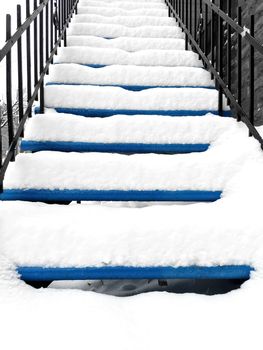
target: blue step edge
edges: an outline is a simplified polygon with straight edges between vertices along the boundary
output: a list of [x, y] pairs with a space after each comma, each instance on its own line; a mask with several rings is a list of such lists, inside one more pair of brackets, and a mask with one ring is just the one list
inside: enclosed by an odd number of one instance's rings
[[[205, 114], [211, 113], [215, 115], [219, 115], [218, 110], [169, 110], [165, 111], [157, 110], [136, 110], [118, 109], [114, 110], [110, 109], [94, 109], [72, 108], [66, 108], [60, 107], [62, 108], [54, 108], [58, 113], [73, 114], [88, 117], [108, 117], [119, 114], [124, 115], [148, 115], [169, 116], [173, 117], [188, 116], [198, 116], [196, 117], [207, 115]], [[223, 111], [223, 117], [232, 117], [232, 112], [230, 111]], [[35, 114], [40, 114], [40, 108], [36, 106], [35, 110]]]
[[208, 267], [200, 266], [174, 267], [169, 266], [147, 267], [115, 266], [91, 267], [25, 267], [17, 267], [17, 271], [21, 279], [27, 281], [42, 281], [65, 280], [85, 280], [138, 279], [249, 279], [251, 272], [255, 270], [247, 265], [226, 265], [222, 266], [212, 266]]
[[117, 87], [122, 88], [126, 90], [133, 91], [140, 91], [149, 89], [160, 88], [170, 89], [181, 88], [198, 88], [211, 89], [215, 89], [215, 87], [213, 86], [183, 86], [179, 85], [171, 86], [158, 86], [160, 85], [152, 86], [145, 86], [123, 85], [107, 84], [77, 83], [67, 83], [53, 82], [49, 82], [45, 85], [48, 86], [63, 86], [91, 86], [112, 87]]
[[[95, 69], [103, 68], [109, 66], [116, 65], [116, 63], [110, 64], [95, 64], [97, 63], [91, 64], [87, 64], [71, 62], [54, 62], [53, 64], [57, 65], [58, 64], [75, 64], [92, 68], [97, 68]], [[205, 69], [204, 67], [196, 66], [185, 66], [181, 65], [177, 67], [185, 67], [192, 68]], [[163, 66], [169, 68], [173, 68], [177, 66]], [[127, 65], [118, 64], [118, 65], [125, 66]], [[147, 66], [150, 67], [158, 67], [156, 66]], [[144, 66], [146, 65], [141, 65]], [[139, 64], [138, 66], [140, 66]]]
[[34, 152], [46, 150], [52, 151], [73, 152], [98, 152], [121, 153], [125, 154], [140, 153], [148, 153], [171, 154], [181, 153], [202, 152], [206, 151], [210, 145], [208, 144], [156, 144], [134, 143], [97, 143], [81, 142], [59, 141], [38, 141], [22, 140], [20, 146], [21, 151], [29, 151]]
[[177, 191], [155, 190], [139, 191], [141, 190], [131, 190], [127, 191], [123, 190], [61, 190], [35, 189], [5, 189], [0, 195], [0, 200], [6, 201], [11, 200], [38, 201], [53, 201], [57, 202], [62, 201], [180, 201], [199, 202], [197, 201], [206, 202], [213, 202], [221, 198], [222, 191], [185, 190]]

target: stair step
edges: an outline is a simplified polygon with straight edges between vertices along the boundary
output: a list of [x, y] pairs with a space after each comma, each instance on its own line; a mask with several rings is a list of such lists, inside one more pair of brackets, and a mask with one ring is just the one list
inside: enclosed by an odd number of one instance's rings
[[148, 16], [167, 17], [168, 15], [168, 9], [148, 8], [144, 8], [129, 10], [116, 7], [100, 7], [90, 6], [86, 5], [88, 6], [78, 6], [78, 14], [95, 14], [100, 15], [103, 13], [104, 16]]
[[129, 27], [152, 26], [176, 26], [176, 22], [175, 18], [169, 17], [134, 16], [119, 16], [109, 17], [101, 15], [84, 14], [80, 15], [75, 15], [72, 20], [72, 23], [93, 23], [110, 24], [114, 24], [121, 25]]
[[[193, 116], [202, 116], [208, 113], [218, 114], [218, 94], [217, 90], [197, 88], [171, 89], [160, 88], [144, 90], [137, 92], [130, 91], [115, 87], [91, 86], [50, 85], [45, 87], [45, 106], [56, 110], [57, 112], [81, 115], [91, 117], [107, 117], [117, 114], [134, 115], [138, 114], [145, 115]], [[224, 99], [224, 115], [227, 116], [231, 115], [229, 109], [226, 105], [226, 101]]]
[[142, 38], [122, 37], [116, 38], [109, 40], [104, 38], [93, 36], [76, 35], [74, 36], [67, 36], [67, 47], [81, 46], [85, 46], [101, 48], [114, 49], [119, 49], [131, 52], [142, 50], [147, 50], [151, 49], [160, 50], [185, 50], [185, 39], [157, 38]]
[[253, 268], [247, 265], [228, 265], [224, 266], [209, 266], [211, 267], [201, 266], [173, 267], [170, 266], [164, 267], [159, 266], [155, 267], [142, 267], [120, 266], [86, 267], [70, 267], [66, 268], [58, 267], [51, 268], [45, 267], [18, 267], [17, 271], [20, 276], [20, 279], [27, 281], [44, 281], [67, 280], [101, 280], [134, 279], [216, 279], [249, 279], [250, 275], [254, 270]]
[[183, 153], [202, 152], [208, 150], [210, 144], [157, 144], [135, 143], [102, 143], [96, 142], [92, 143], [84, 142], [60, 141], [39, 141], [23, 140], [21, 143], [21, 151], [27, 151], [36, 152], [45, 150], [50, 151], [73, 152], [95, 152], [118, 153], [123, 154], [146, 153], [169, 154]]
[[81, 1], [79, 5], [82, 6], [100, 7], [119, 8], [128, 10], [141, 9], [163, 9], [167, 10], [167, 5], [163, 2], [147, 2], [143, 1], [139, 2], [127, 1], [128, 2], [118, 1], [112, 1], [108, 2], [104, 1], [96, 1], [93, 0], [89, 1]]
[[105, 66], [112, 65], [125, 65], [148, 66], [157, 66], [176, 67], [180, 66], [189, 67], [203, 67], [201, 62], [197, 54], [191, 51], [179, 50], [149, 50], [133, 52], [129, 52], [118, 49], [109, 49], [89, 47], [64, 47], [59, 50], [59, 55], [55, 57], [55, 63], [73, 63], [87, 65]]
[[9, 165], [4, 181], [4, 192], [0, 195], [0, 199], [7, 200], [15, 199], [26, 200], [114, 200], [173, 201], [209, 201], [219, 199], [227, 181], [231, 180], [233, 174], [239, 166], [235, 152], [229, 154], [228, 158], [217, 159], [218, 149], [214, 147], [205, 153], [196, 153], [184, 155], [168, 155], [146, 154], [127, 155], [100, 153], [69, 153], [44, 151], [31, 154], [27, 153], [18, 155], [15, 162]]
[[126, 208], [101, 205], [72, 204], [68, 206], [23, 202], [0, 202], [1, 234], [1, 252], [16, 266], [23, 279], [56, 279], [107, 278], [156, 278], [160, 277], [175, 278], [247, 278], [252, 270], [254, 261], [251, 257], [260, 255], [259, 238], [261, 226], [256, 226], [249, 235], [244, 229], [251, 219], [245, 214], [247, 209], [241, 210], [240, 221], [228, 213], [232, 205], [207, 204], [160, 206], [155, 205], [142, 208]]
[[107, 118], [84, 118], [80, 116], [58, 113], [33, 116], [27, 121], [24, 138], [21, 143], [20, 147], [22, 151], [30, 151], [34, 152], [42, 150], [54, 150], [68, 152], [87, 152], [132, 153], [176, 153], [199, 152], [207, 150], [211, 142], [214, 142], [224, 132], [229, 131], [236, 127], [235, 121], [231, 118], [223, 118], [210, 115], [202, 118], [188, 117], [174, 118], [163, 116], [134, 116], [133, 118], [123, 115], [118, 115]]
[[88, 35], [101, 37], [111, 39], [111, 38], [124, 37], [150, 38], [174, 38], [183, 39], [184, 35], [180, 27], [176, 26], [149, 26], [133, 27], [129, 27], [121, 25], [114, 24], [92, 23], [72, 23], [68, 31], [68, 35]]
[[90, 85], [111, 86], [117, 86], [134, 91], [139, 91], [144, 89], [160, 87], [194, 87], [215, 88], [215, 84], [213, 80], [211, 80], [211, 74], [203, 69], [188, 67], [156, 67], [134, 66], [108, 66], [98, 69], [96, 69], [86, 66], [74, 64], [57, 64], [51, 66], [48, 84]]

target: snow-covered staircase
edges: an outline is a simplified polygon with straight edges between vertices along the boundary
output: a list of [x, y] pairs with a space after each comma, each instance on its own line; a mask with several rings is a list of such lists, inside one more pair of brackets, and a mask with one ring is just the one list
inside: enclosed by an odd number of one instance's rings
[[[220, 199], [227, 183], [239, 166], [235, 149], [228, 152], [228, 144], [223, 144], [219, 139], [225, 131], [231, 132], [236, 126], [232, 119], [218, 116], [218, 94], [210, 74], [204, 68], [196, 53], [185, 49], [184, 35], [173, 17], [169, 19], [166, 5], [162, 0], [128, 1], [80, 0], [78, 12], [70, 25], [66, 47], [60, 48], [45, 88], [45, 114], [39, 114], [39, 108], [26, 125], [25, 136], [21, 143], [22, 153], [18, 155], [15, 162], [10, 164], [4, 180], [4, 190], [0, 197], [4, 201], [37, 201], [59, 203], [78, 201], [161, 201], [212, 202]], [[233, 267], [230, 258], [225, 266], [197, 267], [171, 267], [181, 253], [179, 247], [173, 259], [165, 254], [168, 244], [159, 245], [164, 257], [147, 258], [147, 246], [151, 252], [151, 237], [146, 225], [152, 216], [172, 209], [164, 205], [148, 210], [139, 208], [129, 216], [126, 208], [101, 208], [89, 205], [52, 206], [48, 204], [23, 203], [24, 209], [34, 218], [28, 224], [19, 203], [5, 203], [5, 208], [11, 205], [16, 214], [21, 236], [14, 235], [13, 242], [5, 246], [6, 251], [16, 263], [23, 278], [27, 280], [41, 279], [124, 278], [222, 277], [247, 278], [252, 268], [243, 263]], [[141, 222], [145, 227], [145, 237], [136, 234], [136, 222], [144, 212], [148, 218]], [[103, 230], [117, 247], [107, 253], [103, 239], [100, 235]], [[179, 246], [184, 237], [179, 233], [182, 223], [180, 219], [179, 229], [173, 233]], [[230, 116], [231, 112], [224, 100], [223, 116]], [[146, 256], [145, 260], [134, 258], [136, 249]], [[50, 236], [54, 235], [55, 244], [48, 250]], [[34, 221], [39, 222], [38, 233], [34, 234]], [[115, 220], [122, 220], [122, 213], [126, 219], [126, 229], [123, 221], [118, 225]], [[96, 221], [106, 221], [96, 229]], [[25, 253], [32, 243], [32, 250], [30, 254]], [[118, 256], [118, 233], [121, 247]], [[130, 235], [127, 241], [121, 235], [125, 231], [125, 236]], [[18, 255], [12, 244], [20, 250]], [[225, 157], [220, 156], [225, 148]], [[112, 219], [107, 222], [112, 211]], [[173, 245], [175, 241], [167, 239]]]

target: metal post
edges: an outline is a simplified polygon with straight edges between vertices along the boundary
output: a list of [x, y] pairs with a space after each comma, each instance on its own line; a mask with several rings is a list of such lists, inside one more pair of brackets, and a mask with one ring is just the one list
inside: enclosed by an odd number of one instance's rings
[[[40, 49], [39, 54], [39, 61], [40, 75], [41, 75], [44, 69], [44, 47], [43, 38], [44, 40], [43, 33], [43, 10], [42, 10], [39, 15], [39, 45]], [[40, 113], [44, 113], [44, 83], [43, 80], [40, 86]], [[40, 3], [44, 2], [42, 1], [44, 0], [40, 0]]]
[[[254, 116], [255, 98], [254, 94], [255, 90], [255, 50], [253, 45], [250, 45], [250, 94], [249, 113], [250, 121], [253, 126], [254, 124]], [[251, 15], [250, 20], [250, 34], [253, 38], [255, 34], [255, 19], [254, 15]], [[251, 132], [249, 132], [249, 136], [252, 136]]]
[[[237, 53], [237, 86], [238, 103], [241, 107], [242, 101], [242, 38], [241, 34], [238, 34]], [[242, 10], [240, 6], [239, 6], [237, 10], [238, 22], [239, 25], [242, 26]], [[241, 121], [241, 118], [239, 114], [237, 117], [237, 121]]]
[[[36, 86], [38, 81], [38, 31], [37, 27], [38, 25], [38, 21], [37, 16], [36, 19], [34, 21], [34, 28], [33, 26], [34, 34], [34, 39], [33, 43], [34, 49], [34, 86]], [[34, 0], [34, 10], [38, 9], [37, 8], [37, 0]], [[36, 100], [38, 100], [38, 94], [36, 97]]]
[[[231, 27], [228, 23], [227, 28], [227, 85], [229, 90], [231, 91], [231, 53]], [[229, 0], [227, 0], [227, 9], [228, 15], [231, 19], [231, 1]], [[229, 100], [228, 101], [229, 103]]]
[[[32, 94], [31, 89], [31, 35], [30, 26], [29, 26], [26, 31], [26, 39], [27, 65], [27, 101], [29, 102], [31, 98]], [[30, 15], [30, 1], [28, 0], [26, 0], [26, 17], [28, 18]], [[32, 115], [32, 113], [30, 110], [29, 119]]]
[[[218, 71], [221, 78], [223, 74], [223, 20], [219, 14], [218, 17]], [[219, 92], [218, 109], [219, 115], [223, 116], [223, 90], [220, 84], [219, 88]], [[220, 8], [222, 8], [222, 0], [220, 0]]]
[[[23, 92], [23, 72], [22, 53], [22, 46], [21, 37], [20, 37], [17, 42], [17, 53], [18, 73], [18, 96], [19, 116], [19, 122], [22, 120], [24, 111]], [[17, 4], [17, 30], [21, 25], [21, 6]], [[23, 132], [22, 135], [20, 136], [23, 136]]]
[[[9, 146], [10, 146], [13, 140], [14, 134], [13, 117], [12, 96], [12, 63], [11, 50], [7, 53], [6, 58], [6, 91], [7, 111], [8, 133], [8, 138]], [[8, 41], [11, 37], [11, 16], [8, 14], [6, 17], [6, 41]], [[14, 160], [14, 155], [13, 153], [12, 160]]]

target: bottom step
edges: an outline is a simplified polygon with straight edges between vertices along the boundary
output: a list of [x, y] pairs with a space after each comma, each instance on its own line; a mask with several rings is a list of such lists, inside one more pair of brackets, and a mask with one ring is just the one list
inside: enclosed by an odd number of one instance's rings
[[6, 189], [0, 195], [0, 200], [12, 200], [35, 201], [52, 201], [56, 202], [65, 201], [186, 201], [193, 202], [197, 201], [208, 202], [212, 202], [220, 199], [222, 192], [220, 191], [185, 190], [172, 191], [158, 190], [132, 190], [128, 191], [120, 190], [62, 190], [30, 189]]
[[94, 267], [72, 268], [57, 268], [29, 267], [18, 267], [17, 270], [22, 280], [29, 281], [43, 281], [66, 280], [89, 280], [112, 279], [249, 279], [250, 274], [253, 270], [252, 267], [245, 265], [227, 265], [223, 266], [218, 266], [206, 267], [200, 266], [178, 267], [136, 267], [116, 266]]

